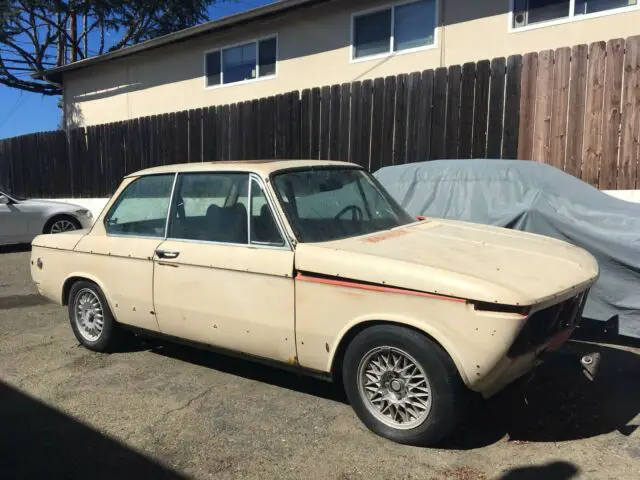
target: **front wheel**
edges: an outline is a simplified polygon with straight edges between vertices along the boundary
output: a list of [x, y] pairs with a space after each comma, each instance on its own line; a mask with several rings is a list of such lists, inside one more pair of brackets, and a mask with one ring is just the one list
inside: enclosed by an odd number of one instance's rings
[[85, 281], [78, 281], [72, 287], [69, 295], [68, 310], [71, 327], [78, 341], [85, 347], [93, 351], [102, 352], [112, 351], [116, 346], [119, 336], [118, 328], [104, 295], [98, 286], [91, 282]]
[[61, 217], [56, 217], [50, 220], [45, 227], [44, 233], [53, 234], [68, 232], [78, 230], [82, 227], [76, 219], [68, 216], [59, 216]]
[[464, 413], [467, 397], [467, 392], [452, 361], [440, 346], [425, 336], [413, 330], [398, 326], [382, 325], [369, 328], [358, 334], [349, 345], [345, 354], [343, 368], [343, 380], [348, 399], [361, 421], [376, 434], [399, 443], [426, 446], [435, 444], [454, 431]]

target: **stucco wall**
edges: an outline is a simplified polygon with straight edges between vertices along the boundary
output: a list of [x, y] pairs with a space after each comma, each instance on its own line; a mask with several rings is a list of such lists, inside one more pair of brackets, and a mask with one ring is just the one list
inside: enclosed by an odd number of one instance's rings
[[[416, 71], [465, 62], [615, 38], [623, 38], [640, 33], [640, 10], [636, 8], [631, 11], [520, 31], [511, 32], [509, 26], [509, 0], [440, 0], [440, 26], [436, 33], [436, 45], [431, 49], [366, 61], [350, 62], [351, 13], [389, 3], [384, 0], [367, 1], [363, 0], [337, 1], [290, 14], [273, 21], [256, 22], [247, 26], [169, 46], [68, 74], [64, 78], [67, 115], [78, 124], [90, 125], [213, 105], [227, 104], [317, 86], [335, 84]], [[277, 77], [239, 85], [230, 85], [205, 90], [203, 75], [203, 55], [205, 51], [272, 34], [278, 34], [279, 51]]]

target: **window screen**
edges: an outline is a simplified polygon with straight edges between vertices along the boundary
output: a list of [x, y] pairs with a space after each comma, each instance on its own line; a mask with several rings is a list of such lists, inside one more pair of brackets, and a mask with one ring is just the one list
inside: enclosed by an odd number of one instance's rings
[[436, 23], [436, 8], [435, 1], [427, 0], [400, 6], [395, 8], [394, 19], [395, 24], [394, 29], [394, 49], [398, 51], [430, 45], [434, 43], [434, 35]]
[[257, 78], [257, 59], [256, 44], [252, 43], [227, 49], [223, 51], [223, 81], [225, 84], [238, 82]]
[[275, 37], [270, 39], [264, 40], [259, 42], [259, 76], [262, 77], [276, 74], [277, 48], [277, 41]]
[[354, 23], [354, 39], [355, 57], [357, 58], [389, 52], [390, 48], [391, 30], [391, 9], [381, 11], [356, 17]]
[[275, 75], [277, 58], [277, 39], [273, 37], [264, 40], [254, 41], [220, 50], [210, 52], [205, 55], [205, 64], [206, 86], [215, 86], [223, 84], [231, 84]]

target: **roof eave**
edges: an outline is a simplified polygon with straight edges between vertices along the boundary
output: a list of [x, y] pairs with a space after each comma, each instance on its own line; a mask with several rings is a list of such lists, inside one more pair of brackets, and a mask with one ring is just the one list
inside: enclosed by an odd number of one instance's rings
[[92, 57], [59, 67], [32, 74], [32, 78], [47, 80], [56, 84], [63, 85], [63, 74], [113, 60], [130, 56], [167, 45], [186, 41], [202, 35], [213, 33], [261, 19], [265, 19], [283, 14], [296, 9], [334, 0], [280, 0], [271, 4], [191, 27], [159, 37], [128, 47], [101, 55]]

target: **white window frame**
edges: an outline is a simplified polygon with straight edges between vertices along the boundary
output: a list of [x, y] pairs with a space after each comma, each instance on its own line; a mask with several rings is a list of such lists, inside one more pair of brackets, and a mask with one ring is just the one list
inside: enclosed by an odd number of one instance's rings
[[579, 15], [575, 15], [575, 0], [570, 0], [569, 16], [567, 17], [540, 22], [522, 27], [513, 27], [515, 0], [510, 0], [510, 5], [508, 19], [508, 33], [515, 33], [524, 32], [532, 30], [581, 21], [596, 18], [632, 12], [640, 9], [640, 1], [635, 5], [623, 7], [587, 14]]
[[[392, 56], [407, 54], [429, 50], [436, 49], [438, 45], [439, 35], [440, 11], [440, 0], [432, 0], [435, 4], [435, 16], [434, 39], [432, 44], [394, 52], [393, 48], [395, 36], [395, 8], [417, 2], [417, 0], [405, 0], [386, 4], [373, 8], [352, 13], [350, 21], [351, 22], [350, 45], [349, 54], [351, 63], [356, 63], [385, 58]], [[355, 38], [355, 21], [357, 17], [390, 9], [391, 9], [391, 33], [389, 47], [389, 52], [356, 58], [355, 53], [356, 49], [354, 44]]]
[[[278, 33], [274, 33], [268, 35], [218, 47], [204, 51], [203, 56], [203, 82], [205, 90], [216, 89], [241, 85], [274, 79], [278, 76], [279, 62], [279, 37]], [[250, 44], [253, 43], [256, 45], [256, 67], [258, 76], [256, 78], [224, 84], [223, 59], [223, 55], [224, 51], [230, 49], [241, 46]], [[259, 74], [259, 45], [261, 41], [275, 39], [276, 43], [276, 53], [275, 72], [274, 74], [261, 77]], [[221, 83], [218, 85], [208, 85], [207, 68], [207, 55], [216, 52], [220, 52], [220, 67]]]

